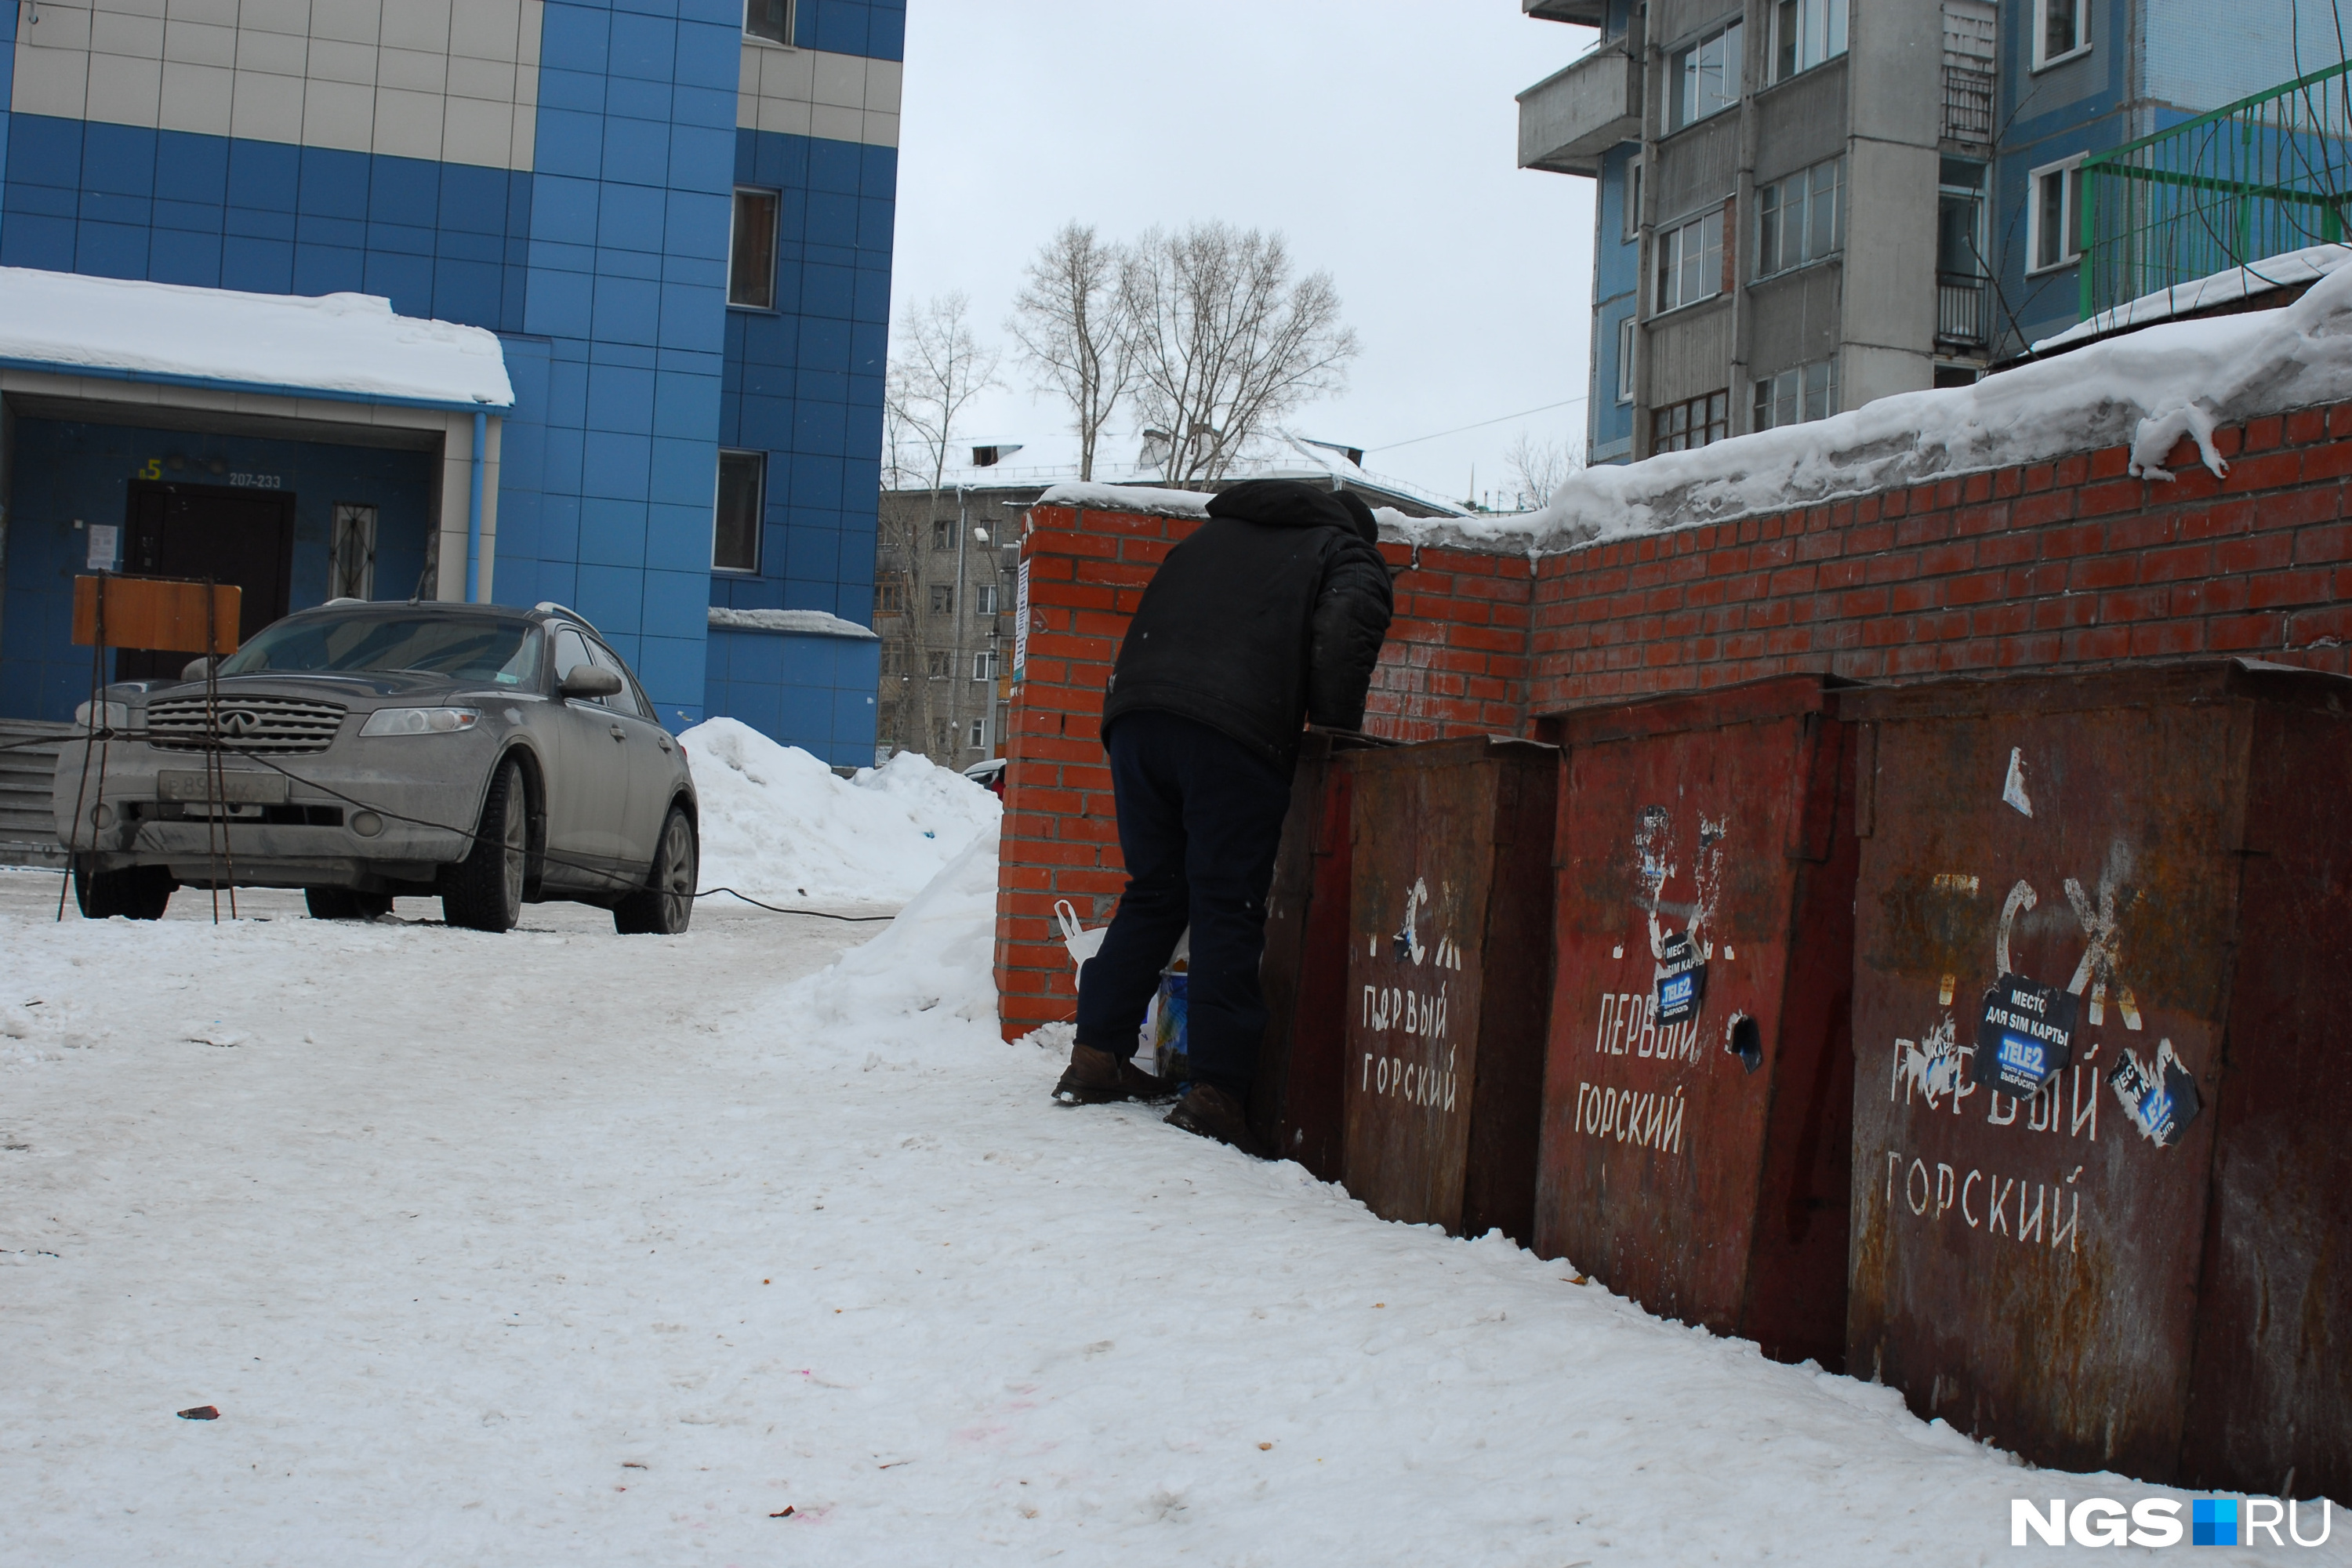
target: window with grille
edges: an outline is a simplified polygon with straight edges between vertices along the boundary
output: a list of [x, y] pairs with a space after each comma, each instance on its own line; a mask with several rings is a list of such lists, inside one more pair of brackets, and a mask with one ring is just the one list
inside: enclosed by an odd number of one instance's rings
[[779, 194], [772, 190], [740, 187], [735, 189], [728, 280], [728, 304], [732, 307], [762, 310], [774, 310]]
[[1657, 242], [1657, 276], [1653, 309], [1663, 313], [1721, 293], [1723, 263], [1723, 212], [1719, 209], [1660, 234]]
[[1653, 410], [1651, 451], [1654, 454], [1701, 447], [1725, 438], [1728, 434], [1728, 390], [1719, 391]]
[[333, 510], [331, 557], [331, 598], [344, 597], [365, 600], [372, 597], [376, 548], [378, 509], [373, 504], [337, 503]]
[[766, 454], [758, 452], [721, 451], [714, 524], [712, 569], [738, 573], [758, 573], [760, 563], [761, 528]]
[[1839, 374], [1837, 361], [1833, 357], [1794, 367], [1759, 379], [1754, 385], [1754, 428], [1763, 430], [1824, 418], [1839, 411]]
[[1759, 186], [1755, 194], [1758, 215], [1756, 276], [1760, 279], [1826, 258], [1842, 248], [1843, 224], [1843, 161], [1842, 157], [1824, 162], [1777, 182]]
[[1668, 131], [1678, 130], [1735, 105], [1740, 97], [1742, 24], [1735, 20], [1721, 29], [1671, 55], [1669, 73], [1670, 109]]
[[1849, 0], [1779, 0], [1772, 9], [1772, 80], [1780, 81], [1845, 53]]

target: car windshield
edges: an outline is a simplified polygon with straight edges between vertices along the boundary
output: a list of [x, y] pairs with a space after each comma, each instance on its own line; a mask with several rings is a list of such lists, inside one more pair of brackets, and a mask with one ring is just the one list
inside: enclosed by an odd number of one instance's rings
[[273, 672], [425, 673], [458, 680], [521, 685], [540, 668], [541, 632], [523, 620], [432, 616], [366, 616], [285, 620], [266, 629], [220, 665], [221, 676]]

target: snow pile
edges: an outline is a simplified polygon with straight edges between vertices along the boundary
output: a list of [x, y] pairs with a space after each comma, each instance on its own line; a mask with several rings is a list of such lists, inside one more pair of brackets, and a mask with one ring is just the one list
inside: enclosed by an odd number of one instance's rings
[[805, 750], [781, 745], [733, 719], [709, 720], [683, 733], [700, 805], [701, 883], [705, 889], [729, 887], [756, 900], [782, 903], [901, 902], [911, 898], [977, 837], [992, 835], [1002, 809], [994, 795], [917, 753], [905, 752], [845, 781]]
[[814, 1026], [848, 1026], [843, 1043], [859, 1047], [895, 1043], [935, 1054], [955, 1020], [977, 1027], [977, 1043], [994, 1044], [997, 996], [992, 970], [998, 865], [997, 832], [992, 828], [974, 839], [906, 905], [877, 938], [844, 954], [825, 970], [793, 984], [781, 1000], [786, 1014]]
[[1094, 482], [1067, 482], [1055, 484], [1045, 490], [1035, 504], [1129, 513], [1205, 517], [1208, 501], [1214, 498], [1210, 492]]
[[2158, 290], [2094, 316], [2063, 331], [2032, 344], [2033, 353], [2043, 354], [2074, 343], [2237, 300], [2268, 290], [2312, 282], [2352, 260], [2352, 246], [2332, 242], [2284, 253]]
[[740, 609], [715, 606], [708, 611], [708, 623], [712, 628], [782, 632], [876, 641], [877, 635], [870, 628], [828, 612], [807, 609]]
[[433, 403], [510, 407], [515, 401], [498, 336], [483, 329], [394, 314], [387, 299], [353, 292], [302, 298], [0, 267], [0, 359], [54, 366]]

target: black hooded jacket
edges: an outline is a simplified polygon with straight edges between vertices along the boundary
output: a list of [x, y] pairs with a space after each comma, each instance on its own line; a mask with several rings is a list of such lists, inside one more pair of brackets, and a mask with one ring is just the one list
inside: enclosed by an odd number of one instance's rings
[[1370, 511], [1358, 499], [1290, 480], [1246, 480], [1211, 499], [1206, 524], [1170, 552], [1150, 582], [1118, 652], [1103, 713], [1105, 733], [1126, 712], [1164, 710], [1212, 726], [1260, 753], [1286, 773], [1295, 760], [1303, 719], [1339, 729], [1360, 729], [1367, 688], [1393, 611], [1389, 571], [1375, 546]]

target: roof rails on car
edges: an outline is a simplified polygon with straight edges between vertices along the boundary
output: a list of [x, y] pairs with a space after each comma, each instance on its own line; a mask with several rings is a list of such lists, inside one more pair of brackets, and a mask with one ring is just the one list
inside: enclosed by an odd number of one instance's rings
[[541, 601], [533, 606], [537, 612], [564, 616], [579, 623], [581, 626], [601, 637], [601, 633], [587, 617], [575, 610], [553, 601]]

